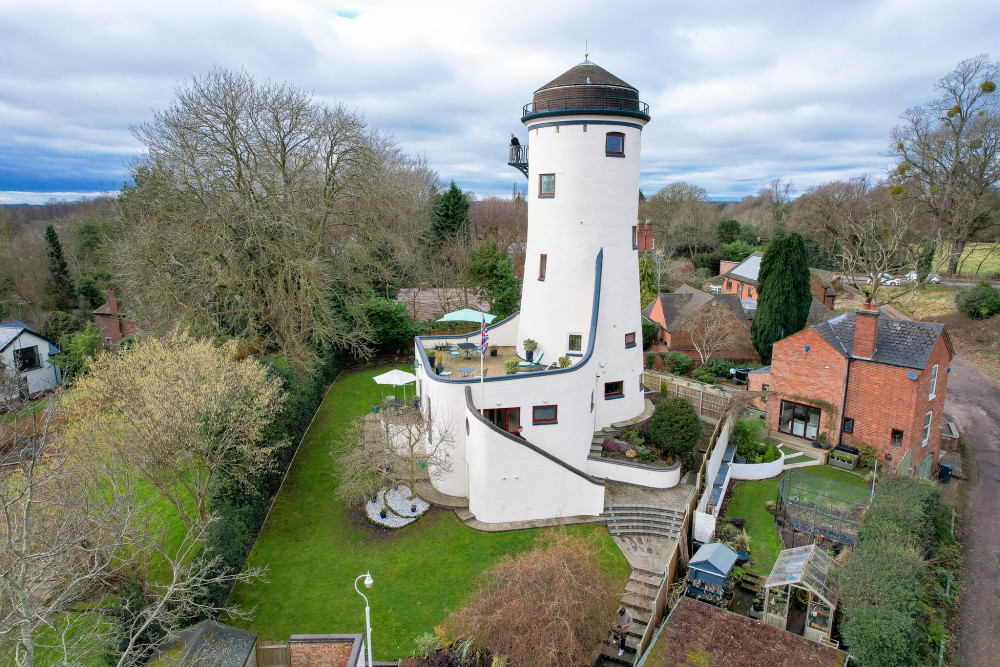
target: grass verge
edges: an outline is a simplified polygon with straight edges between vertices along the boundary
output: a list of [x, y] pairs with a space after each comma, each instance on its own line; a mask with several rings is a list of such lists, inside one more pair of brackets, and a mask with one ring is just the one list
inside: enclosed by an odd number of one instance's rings
[[[399, 658], [411, 652], [414, 637], [431, 630], [474, 591], [477, 577], [504, 555], [529, 549], [538, 537], [553, 529], [484, 533], [467, 528], [450, 512], [433, 510], [412, 525], [387, 533], [374, 528], [335, 496], [337, 482], [329, 445], [342, 435], [350, 423], [377, 402], [380, 394], [371, 377], [389, 369], [381, 368], [344, 373], [331, 387], [306, 435], [247, 563], [269, 566], [268, 583], [237, 586], [229, 603], [257, 609], [251, 621], [230, 621], [258, 634], [260, 639], [284, 640], [294, 633], [364, 633], [364, 602], [353, 588], [355, 578], [369, 570], [375, 583], [367, 592], [371, 607], [374, 655], [381, 659]], [[600, 547], [603, 565], [625, 584], [629, 573], [628, 565], [604, 528], [595, 526], [570, 526], [565, 530], [592, 538]]]

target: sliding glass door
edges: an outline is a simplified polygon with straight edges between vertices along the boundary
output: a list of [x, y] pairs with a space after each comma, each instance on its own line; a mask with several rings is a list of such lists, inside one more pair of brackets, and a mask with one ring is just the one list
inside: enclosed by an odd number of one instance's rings
[[782, 401], [779, 425], [779, 431], [808, 439], [813, 439], [818, 435], [821, 412], [820, 408], [788, 401]]

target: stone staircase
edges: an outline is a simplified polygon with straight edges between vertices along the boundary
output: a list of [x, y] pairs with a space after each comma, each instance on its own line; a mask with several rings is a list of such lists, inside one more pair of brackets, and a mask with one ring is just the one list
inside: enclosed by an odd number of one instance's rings
[[646, 536], [671, 539], [679, 539], [679, 532], [683, 524], [684, 513], [677, 510], [656, 507], [635, 505], [618, 505], [611, 507], [606, 507], [601, 517], [613, 537]]
[[633, 619], [628, 631], [623, 655], [619, 656], [617, 648], [609, 643], [600, 645], [595, 661], [598, 667], [618, 667], [624, 665], [633, 665], [638, 657], [637, 648], [650, 620], [650, 612], [663, 577], [655, 573], [641, 570], [633, 570], [621, 599], [621, 605], [627, 608]]

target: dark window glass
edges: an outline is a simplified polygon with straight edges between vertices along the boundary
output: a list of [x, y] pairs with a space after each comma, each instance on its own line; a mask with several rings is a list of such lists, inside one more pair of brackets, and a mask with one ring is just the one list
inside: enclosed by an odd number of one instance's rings
[[546, 277], [547, 261], [547, 254], [540, 254], [539, 273], [539, 279], [543, 279]]
[[557, 406], [533, 406], [533, 424], [537, 424], [556, 423], [557, 419]]
[[15, 349], [13, 355], [14, 363], [19, 373], [42, 367], [41, 366], [37, 346], [27, 348]]
[[568, 339], [568, 351], [573, 352], [582, 352], [582, 334], [569, 334]]
[[851, 419], [845, 419], [843, 429], [844, 433], [853, 433], [854, 427], [854, 419], [850, 418]]
[[634, 347], [636, 344], [636, 336], [635, 332], [625, 334], [625, 344], [626, 348]]
[[891, 434], [891, 438], [890, 443], [894, 446], [902, 446], [903, 442], [903, 431], [896, 429], [892, 429]]
[[623, 396], [623, 381], [618, 381], [616, 382], [611, 382], [605, 383], [605, 398], [614, 398]]
[[615, 132], [606, 134], [606, 154], [610, 156], [620, 156], [624, 155], [624, 134]]
[[815, 438], [819, 432], [821, 409], [816, 407], [782, 400], [780, 410], [779, 431], [809, 439]]

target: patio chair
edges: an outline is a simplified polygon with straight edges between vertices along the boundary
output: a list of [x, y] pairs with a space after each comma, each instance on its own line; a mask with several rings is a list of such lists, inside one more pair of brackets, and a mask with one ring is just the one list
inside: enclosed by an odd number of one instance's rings
[[453, 348], [449, 350], [449, 354], [452, 356], [457, 356], [461, 353], [456, 349]]
[[541, 362], [544, 352], [541, 352], [536, 359], [532, 361], [528, 361], [520, 362], [519, 365], [521, 367], [529, 367], [540, 366]]
[[555, 367], [558, 363], [557, 361], [553, 361], [547, 367], [546, 366], [544, 370], [549, 370]]

